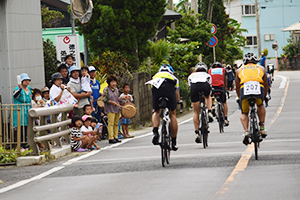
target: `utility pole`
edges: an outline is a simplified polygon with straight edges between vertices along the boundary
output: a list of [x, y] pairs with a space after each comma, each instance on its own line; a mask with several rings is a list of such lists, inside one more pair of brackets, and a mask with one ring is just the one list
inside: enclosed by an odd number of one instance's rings
[[[170, 10], [174, 11], [174, 5], [173, 0], [169, 0], [170, 6]], [[174, 31], [175, 29], [175, 22], [171, 23], [171, 30]]]
[[[75, 33], [75, 22], [74, 17], [72, 12], [70, 12], [71, 23], [72, 29], [72, 35], [76, 34]], [[72, 0], [70, 0], [70, 7], [71, 5]]]
[[257, 44], [258, 54], [257, 56], [259, 57], [261, 53], [261, 44], [260, 29], [259, 14], [259, 9], [258, 0], [255, 0], [255, 9], [256, 21], [257, 37]]
[[[207, 19], [207, 20], [211, 22], [212, 20], [213, 5], [213, 0], [209, 0], [208, 8]], [[213, 48], [213, 54], [214, 62], [216, 62], [216, 56], [215, 45]]]

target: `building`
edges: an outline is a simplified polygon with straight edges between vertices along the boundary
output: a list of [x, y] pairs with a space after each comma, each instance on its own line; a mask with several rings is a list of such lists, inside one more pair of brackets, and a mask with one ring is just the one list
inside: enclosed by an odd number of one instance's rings
[[31, 78], [30, 86], [33, 88], [42, 88], [45, 82], [45, 78], [43, 56], [42, 29], [41, 18], [40, 0], [1, 0], [0, 3], [0, 71], [1, 69], [0, 78], [0, 87], [1, 103], [12, 103], [12, 93], [17, 84], [17, 75], [26, 72]]
[[[260, 29], [261, 46], [261, 50], [267, 48], [269, 53], [268, 57], [275, 57], [275, 52], [272, 48], [272, 43], [277, 42], [279, 47], [278, 50], [278, 57], [283, 53], [282, 48], [287, 45], [287, 40], [290, 36], [290, 32], [282, 32], [282, 29], [300, 20], [300, 0], [258, 0], [259, 7]], [[254, 53], [258, 54], [257, 49], [257, 32], [256, 28], [255, 5], [255, 0], [224, 0], [224, 5], [226, 8], [226, 13], [229, 14], [229, 17], [234, 19], [241, 23], [243, 28], [248, 30], [248, 32], [243, 34], [248, 40], [247, 44], [244, 48], [244, 53], [251, 51], [254, 51]]]

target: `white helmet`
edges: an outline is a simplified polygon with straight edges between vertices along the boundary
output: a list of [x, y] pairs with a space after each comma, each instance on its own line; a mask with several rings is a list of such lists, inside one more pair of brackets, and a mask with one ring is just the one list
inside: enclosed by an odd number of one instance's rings
[[174, 69], [168, 64], [164, 64], [160, 67], [159, 72], [166, 71], [172, 74], [174, 74]]
[[207, 65], [205, 63], [201, 62], [200, 62], [196, 64], [195, 67], [195, 71], [197, 71], [199, 69], [204, 69], [207, 73]]
[[254, 53], [248, 53], [244, 55], [243, 62], [244, 64], [248, 64], [249, 62], [253, 63], [257, 64], [255, 63], [259, 62], [259, 61], [257, 57]]

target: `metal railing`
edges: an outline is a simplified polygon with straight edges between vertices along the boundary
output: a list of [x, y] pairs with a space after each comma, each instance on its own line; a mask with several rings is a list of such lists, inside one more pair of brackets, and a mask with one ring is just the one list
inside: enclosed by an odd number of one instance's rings
[[[67, 113], [73, 109], [73, 105], [67, 104], [63, 104], [65, 105], [51, 106], [52, 107], [33, 108], [29, 110], [28, 125], [28, 143], [33, 150], [32, 155], [40, 155], [38, 144], [43, 143], [46, 151], [51, 151], [51, 146], [49, 142], [52, 139], [58, 147], [62, 147], [61, 137], [64, 136], [67, 142], [71, 141], [69, 135], [72, 129], [67, 126], [71, 123], [71, 119], [67, 119]], [[47, 118], [51, 115], [51, 123], [47, 125]], [[36, 125], [35, 121], [38, 117], [40, 121], [40, 125]]]
[[[17, 154], [20, 155], [20, 153], [21, 145], [25, 145], [27, 144], [26, 137], [26, 124], [25, 119], [26, 115], [25, 112], [29, 110], [31, 106], [31, 104], [1, 104], [0, 102], [0, 147], [2, 147], [8, 150], [9, 148], [9, 151], [5, 151], [12, 153], [14, 149], [17, 149]], [[14, 117], [16, 118], [18, 119], [14, 119]], [[15, 111], [15, 116], [14, 114]]]

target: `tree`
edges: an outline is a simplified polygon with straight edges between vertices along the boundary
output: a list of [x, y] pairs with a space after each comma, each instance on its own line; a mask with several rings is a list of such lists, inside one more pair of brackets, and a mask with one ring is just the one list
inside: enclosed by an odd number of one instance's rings
[[63, 18], [64, 20], [64, 16], [61, 12], [53, 10], [49, 10], [49, 7], [43, 6], [41, 6], [41, 10], [42, 24], [42, 28], [48, 28], [55, 27], [60, 23]]
[[139, 61], [142, 61], [140, 49], [145, 49], [148, 44], [147, 41], [155, 34], [159, 22], [164, 14], [166, 2], [165, 0], [138, 0], [140, 1], [132, 0], [93, 0], [94, 8], [92, 17], [89, 23], [85, 26], [81, 25], [78, 27], [79, 33], [84, 35], [88, 42], [89, 47], [92, 52], [96, 54], [101, 54], [104, 50], [119, 51], [128, 58], [135, 63], [135, 69], [137, 69], [137, 65]]
[[49, 86], [49, 82], [51, 79], [52, 74], [56, 72], [57, 68], [57, 64], [60, 62], [57, 60], [56, 53], [56, 48], [54, 44], [48, 39], [45, 41], [44, 39], [43, 42], [44, 62], [45, 80], [45, 85]]

